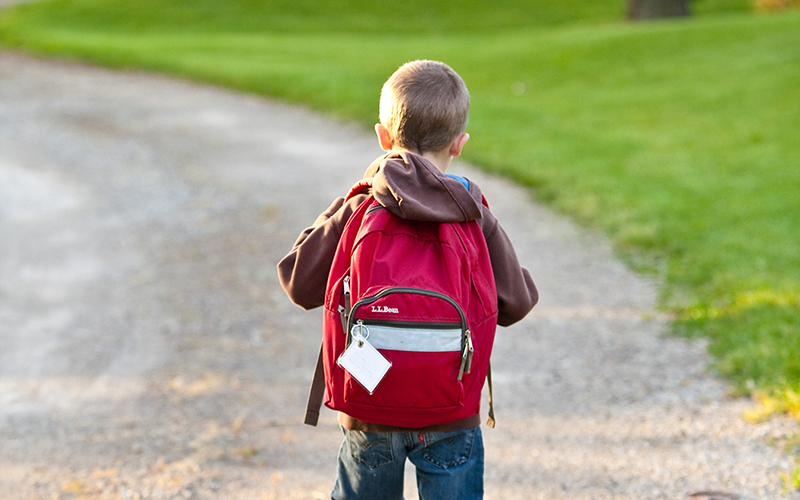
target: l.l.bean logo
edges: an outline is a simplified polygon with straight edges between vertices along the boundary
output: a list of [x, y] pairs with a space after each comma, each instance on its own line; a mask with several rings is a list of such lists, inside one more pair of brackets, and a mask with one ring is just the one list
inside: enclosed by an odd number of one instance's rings
[[390, 313], [399, 314], [399, 309], [386, 306], [373, 306], [375, 305], [371, 306], [371, 312], [374, 313]]

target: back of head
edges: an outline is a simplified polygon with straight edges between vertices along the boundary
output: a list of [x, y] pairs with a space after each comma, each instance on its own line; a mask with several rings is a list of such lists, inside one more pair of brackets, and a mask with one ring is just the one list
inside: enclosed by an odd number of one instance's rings
[[439, 151], [449, 146], [466, 128], [469, 109], [469, 94], [465, 84], [458, 74], [443, 62], [420, 60], [407, 63], [399, 68], [387, 81], [382, 88], [380, 103], [380, 121], [389, 132], [393, 143], [405, 149], [421, 153], [432, 151]]

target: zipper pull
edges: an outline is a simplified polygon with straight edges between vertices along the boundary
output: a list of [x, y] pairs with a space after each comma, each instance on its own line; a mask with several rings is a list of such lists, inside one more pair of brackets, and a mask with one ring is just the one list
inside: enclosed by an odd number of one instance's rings
[[467, 329], [465, 333], [466, 339], [465, 344], [466, 344], [465, 348], [462, 354], [462, 358], [457, 380], [461, 381], [464, 373], [471, 373], [471, 368], [472, 360], [474, 352], [474, 347], [472, 343], [471, 336], [471, 332]]
[[[344, 306], [344, 311], [345, 325], [351, 313], [351, 301], [350, 280], [350, 276], [349, 274], [344, 277], [343, 282]], [[344, 330], [347, 330], [346, 325]]]
[[348, 274], [343, 279], [343, 291], [342, 295], [343, 303], [338, 306], [338, 311], [340, 315], [340, 319], [342, 324], [342, 328], [345, 335], [348, 340], [347, 342], [348, 346], [350, 337], [348, 330], [348, 325], [351, 305], [350, 286], [350, 275]]
[[467, 360], [466, 373], [471, 373], [471, 369], [472, 361], [474, 353], [474, 348], [473, 343], [471, 339], [471, 332], [467, 329]]

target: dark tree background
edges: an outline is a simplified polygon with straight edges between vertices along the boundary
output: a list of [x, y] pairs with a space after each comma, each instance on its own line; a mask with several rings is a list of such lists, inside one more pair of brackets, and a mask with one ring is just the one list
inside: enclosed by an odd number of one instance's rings
[[631, 19], [648, 19], [670, 17], [689, 16], [688, 0], [628, 0], [628, 17]]

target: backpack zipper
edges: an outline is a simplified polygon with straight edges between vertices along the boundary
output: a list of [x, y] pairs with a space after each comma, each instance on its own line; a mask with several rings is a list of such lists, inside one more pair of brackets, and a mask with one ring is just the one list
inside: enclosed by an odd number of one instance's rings
[[[467, 323], [465, 314], [459, 305], [450, 297], [439, 292], [425, 289], [410, 287], [393, 287], [384, 289], [372, 296], [364, 298], [356, 302], [350, 310], [348, 316], [346, 333], [347, 337], [345, 345], [349, 346], [352, 340], [352, 336], [351, 332], [356, 325], [363, 325], [363, 321], [359, 319], [354, 322], [355, 313], [359, 308], [376, 301], [390, 294], [397, 293], [411, 293], [429, 296], [444, 300], [453, 306], [459, 315], [462, 333], [461, 344], [461, 362], [458, 375], [457, 380], [462, 380], [464, 373], [471, 374], [471, 367], [474, 349], [469, 328]], [[349, 276], [345, 278], [345, 292], [349, 297]]]

